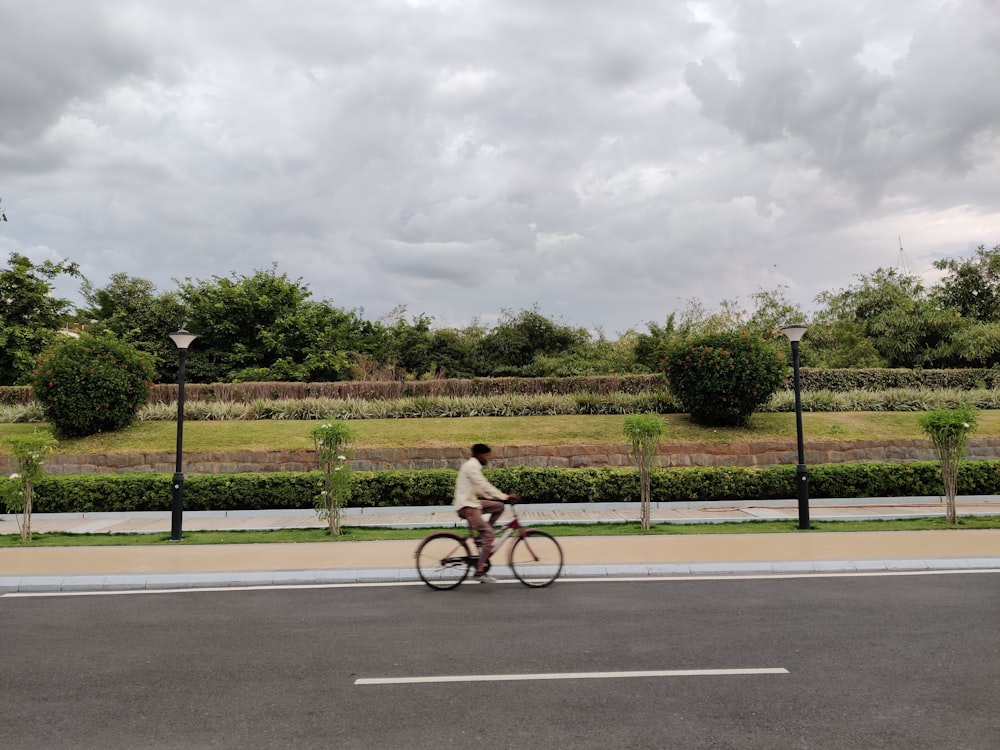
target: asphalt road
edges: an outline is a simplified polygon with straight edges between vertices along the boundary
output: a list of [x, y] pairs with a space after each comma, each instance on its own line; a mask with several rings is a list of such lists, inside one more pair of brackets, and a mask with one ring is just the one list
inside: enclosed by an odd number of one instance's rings
[[[0, 664], [0, 748], [408, 748], [475, 747], [506, 748], [863, 749], [874, 748], [997, 750], [1000, 742], [1000, 573], [942, 575], [619, 582], [561, 582], [549, 589], [529, 590], [518, 585], [466, 586], [449, 593], [408, 586], [11, 598], [0, 598], [0, 624], [5, 638]], [[359, 679], [570, 673], [572, 678], [357, 685]], [[788, 673], [671, 675], [674, 670], [784, 669]], [[602, 673], [652, 670], [668, 673], [605, 677]]]

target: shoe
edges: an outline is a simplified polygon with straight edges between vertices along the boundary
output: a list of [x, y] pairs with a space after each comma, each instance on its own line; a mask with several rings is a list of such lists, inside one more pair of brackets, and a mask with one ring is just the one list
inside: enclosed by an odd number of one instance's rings
[[487, 584], [498, 583], [498, 579], [492, 576], [487, 573], [482, 573], [484, 574], [474, 576], [474, 579], [480, 583]]

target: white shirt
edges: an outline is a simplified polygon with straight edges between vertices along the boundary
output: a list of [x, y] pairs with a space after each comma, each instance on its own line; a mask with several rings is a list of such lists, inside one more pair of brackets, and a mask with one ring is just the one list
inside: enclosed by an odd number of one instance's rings
[[482, 508], [480, 498], [485, 498], [506, 501], [509, 496], [501, 491], [489, 482], [484, 476], [482, 466], [476, 457], [472, 457], [463, 463], [459, 470], [455, 488], [454, 505], [457, 509], [468, 507]]

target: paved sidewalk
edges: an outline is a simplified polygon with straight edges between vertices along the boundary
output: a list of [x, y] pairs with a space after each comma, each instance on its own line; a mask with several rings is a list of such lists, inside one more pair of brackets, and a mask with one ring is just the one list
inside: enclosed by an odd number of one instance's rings
[[[0, 593], [192, 588], [417, 581], [413, 563], [414, 541], [174, 546], [0, 548]], [[914, 532], [809, 532], [782, 534], [562, 537], [566, 560], [565, 577], [667, 576], [965, 570], [1000, 571], [1000, 530], [947, 530]], [[654, 521], [675, 523], [697, 523], [741, 520], [798, 518], [795, 500], [724, 504], [686, 503], [653, 508]], [[810, 501], [811, 520], [943, 516], [944, 510], [938, 497]], [[170, 513], [134, 513], [130, 514], [38, 514], [32, 519], [34, 531], [168, 533]], [[324, 525], [311, 511], [271, 511], [267, 512], [185, 512], [184, 531], [311, 527]], [[635, 503], [555, 506], [520, 506], [520, 516], [532, 525], [635, 521], [639, 513]], [[450, 508], [424, 508], [348, 510], [344, 521], [348, 525], [427, 527], [458, 525]], [[1000, 496], [960, 497], [959, 515], [1000, 515]], [[17, 531], [11, 516], [0, 516], [0, 534]], [[498, 565], [498, 576], [510, 574]]]

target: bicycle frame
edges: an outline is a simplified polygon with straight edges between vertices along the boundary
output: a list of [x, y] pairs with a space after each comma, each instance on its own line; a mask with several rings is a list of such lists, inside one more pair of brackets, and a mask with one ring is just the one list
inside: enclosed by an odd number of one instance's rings
[[[511, 504], [513, 518], [502, 526], [502, 531], [494, 539], [493, 545], [489, 553], [489, 559], [492, 559], [494, 556], [513, 535], [515, 531], [518, 531], [517, 537], [523, 537], [528, 529], [524, 528], [520, 522], [516, 512], [516, 506]], [[474, 540], [479, 538], [477, 536], [473, 536], [470, 529], [469, 531], [470, 537]]]

